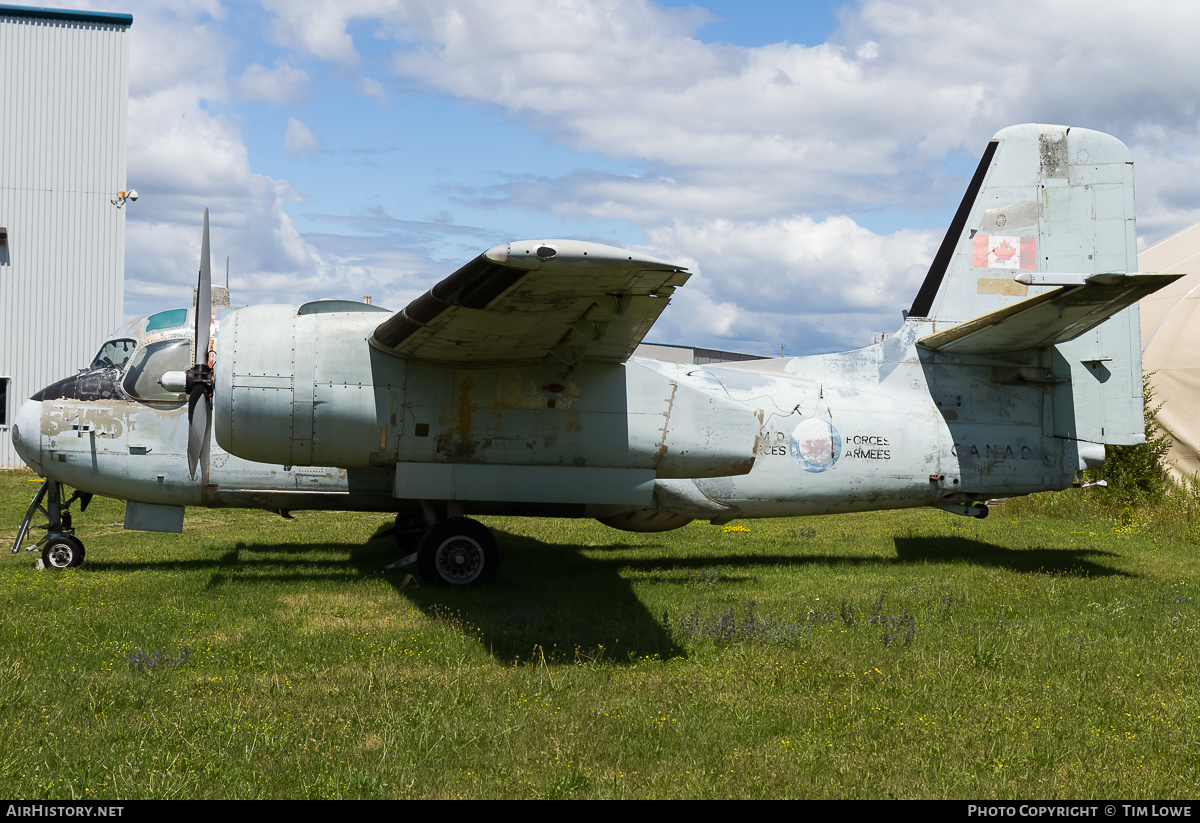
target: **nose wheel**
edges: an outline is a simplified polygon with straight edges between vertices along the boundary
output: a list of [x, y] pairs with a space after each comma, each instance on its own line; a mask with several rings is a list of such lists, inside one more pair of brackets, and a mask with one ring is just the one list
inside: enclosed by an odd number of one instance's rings
[[[75, 537], [69, 507], [76, 501], [80, 501], [80, 512], [85, 511], [93, 495], [87, 492], [76, 491], [66, 500], [63, 484], [47, 479], [40, 486], [27, 511], [12, 548], [14, 554], [20, 551], [41, 551], [41, 567], [59, 569], [74, 568], [83, 562], [85, 552], [82, 542]], [[29, 542], [31, 530], [38, 531], [44, 530], [46, 534], [36, 541]], [[45, 525], [33, 525], [39, 514], [45, 518]]]
[[76, 567], [84, 561], [84, 548], [81, 541], [72, 535], [60, 534], [49, 539], [42, 551], [42, 560], [45, 568], [62, 569]]

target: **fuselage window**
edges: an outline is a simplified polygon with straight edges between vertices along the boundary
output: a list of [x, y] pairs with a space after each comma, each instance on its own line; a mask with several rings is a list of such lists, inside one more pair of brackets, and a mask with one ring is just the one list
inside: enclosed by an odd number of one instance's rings
[[127, 338], [109, 340], [103, 345], [90, 365], [90, 369], [113, 368], [123, 369], [137, 346], [136, 340]]
[[157, 381], [167, 371], [185, 371], [193, 365], [191, 361], [191, 341], [187, 339], [177, 339], [156, 342], [146, 345], [137, 351], [123, 381], [123, 388], [127, 394], [137, 399], [146, 401], [179, 402], [185, 398], [184, 393], [167, 391]]

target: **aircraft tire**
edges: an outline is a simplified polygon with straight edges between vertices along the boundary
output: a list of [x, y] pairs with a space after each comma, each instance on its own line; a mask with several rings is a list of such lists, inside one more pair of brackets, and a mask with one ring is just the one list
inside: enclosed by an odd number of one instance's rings
[[55, 536], [49, 539], [42, 552], [42, 556], [45, 567], [59, 570], [76, 567], [82, 564], [85, 554], [83, 543], [73, 536], [64, 534]]
[[418, 550], [418, 566], [421, 577], [427, 585], [459, 587], [482, 584], [494, 575], [500, 563], [501, 555], [494, 537], [489, 529], [476, 521], [463, 517], [455, 517], [438, 521], [423, 535]]

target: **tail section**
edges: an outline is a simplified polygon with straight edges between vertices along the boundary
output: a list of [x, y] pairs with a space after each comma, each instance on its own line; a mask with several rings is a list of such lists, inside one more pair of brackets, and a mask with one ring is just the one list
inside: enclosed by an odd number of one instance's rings
[[1133, 272], [1137, 271], [1132, 159], [1124, 144], [1109, 135], [1086, 129], [1029, 124], [1004, 128], [990, 141], [944, 241], [908, 314], [941, 323], [960, 323], [1003, 308], [1040, 292], [1037, 287], [1016, 281], [1020, 274]]
[[991, 140], [908, 316], [917, 325], [920, 347], [958, 358], [982, 357], [1035, 367], [1022, 380], [1042, 385], [1052, 394], [1052, 419], [1042, 420], [1047, 434], [1070, 440], [1112, 444], [1140, 443], [1144, 438], [1138, 300], [1175, 279], [1172, 275], [1137, 274], [1132, 159], [1124, 144], [1109, 135], [1086, 129], [1027, 124], [1003, 129]]

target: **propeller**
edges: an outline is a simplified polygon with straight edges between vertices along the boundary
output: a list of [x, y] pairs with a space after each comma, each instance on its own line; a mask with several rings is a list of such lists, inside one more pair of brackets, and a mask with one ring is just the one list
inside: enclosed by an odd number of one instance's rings
[[186, 391], [188, 395], [188, 440], [187, 453], [190, 478], [196, 479], [197, 466], [209, 440], [212, 416], [212, 397], [214, 382], [212, 370], [208, 363], [212, 318], [210, 250], [209, 233], [209, 212], [207, 208], [204, 213], [202, 242], [195, 315], [196, 324], [194, 349], [196, 362], [186, 373]]

